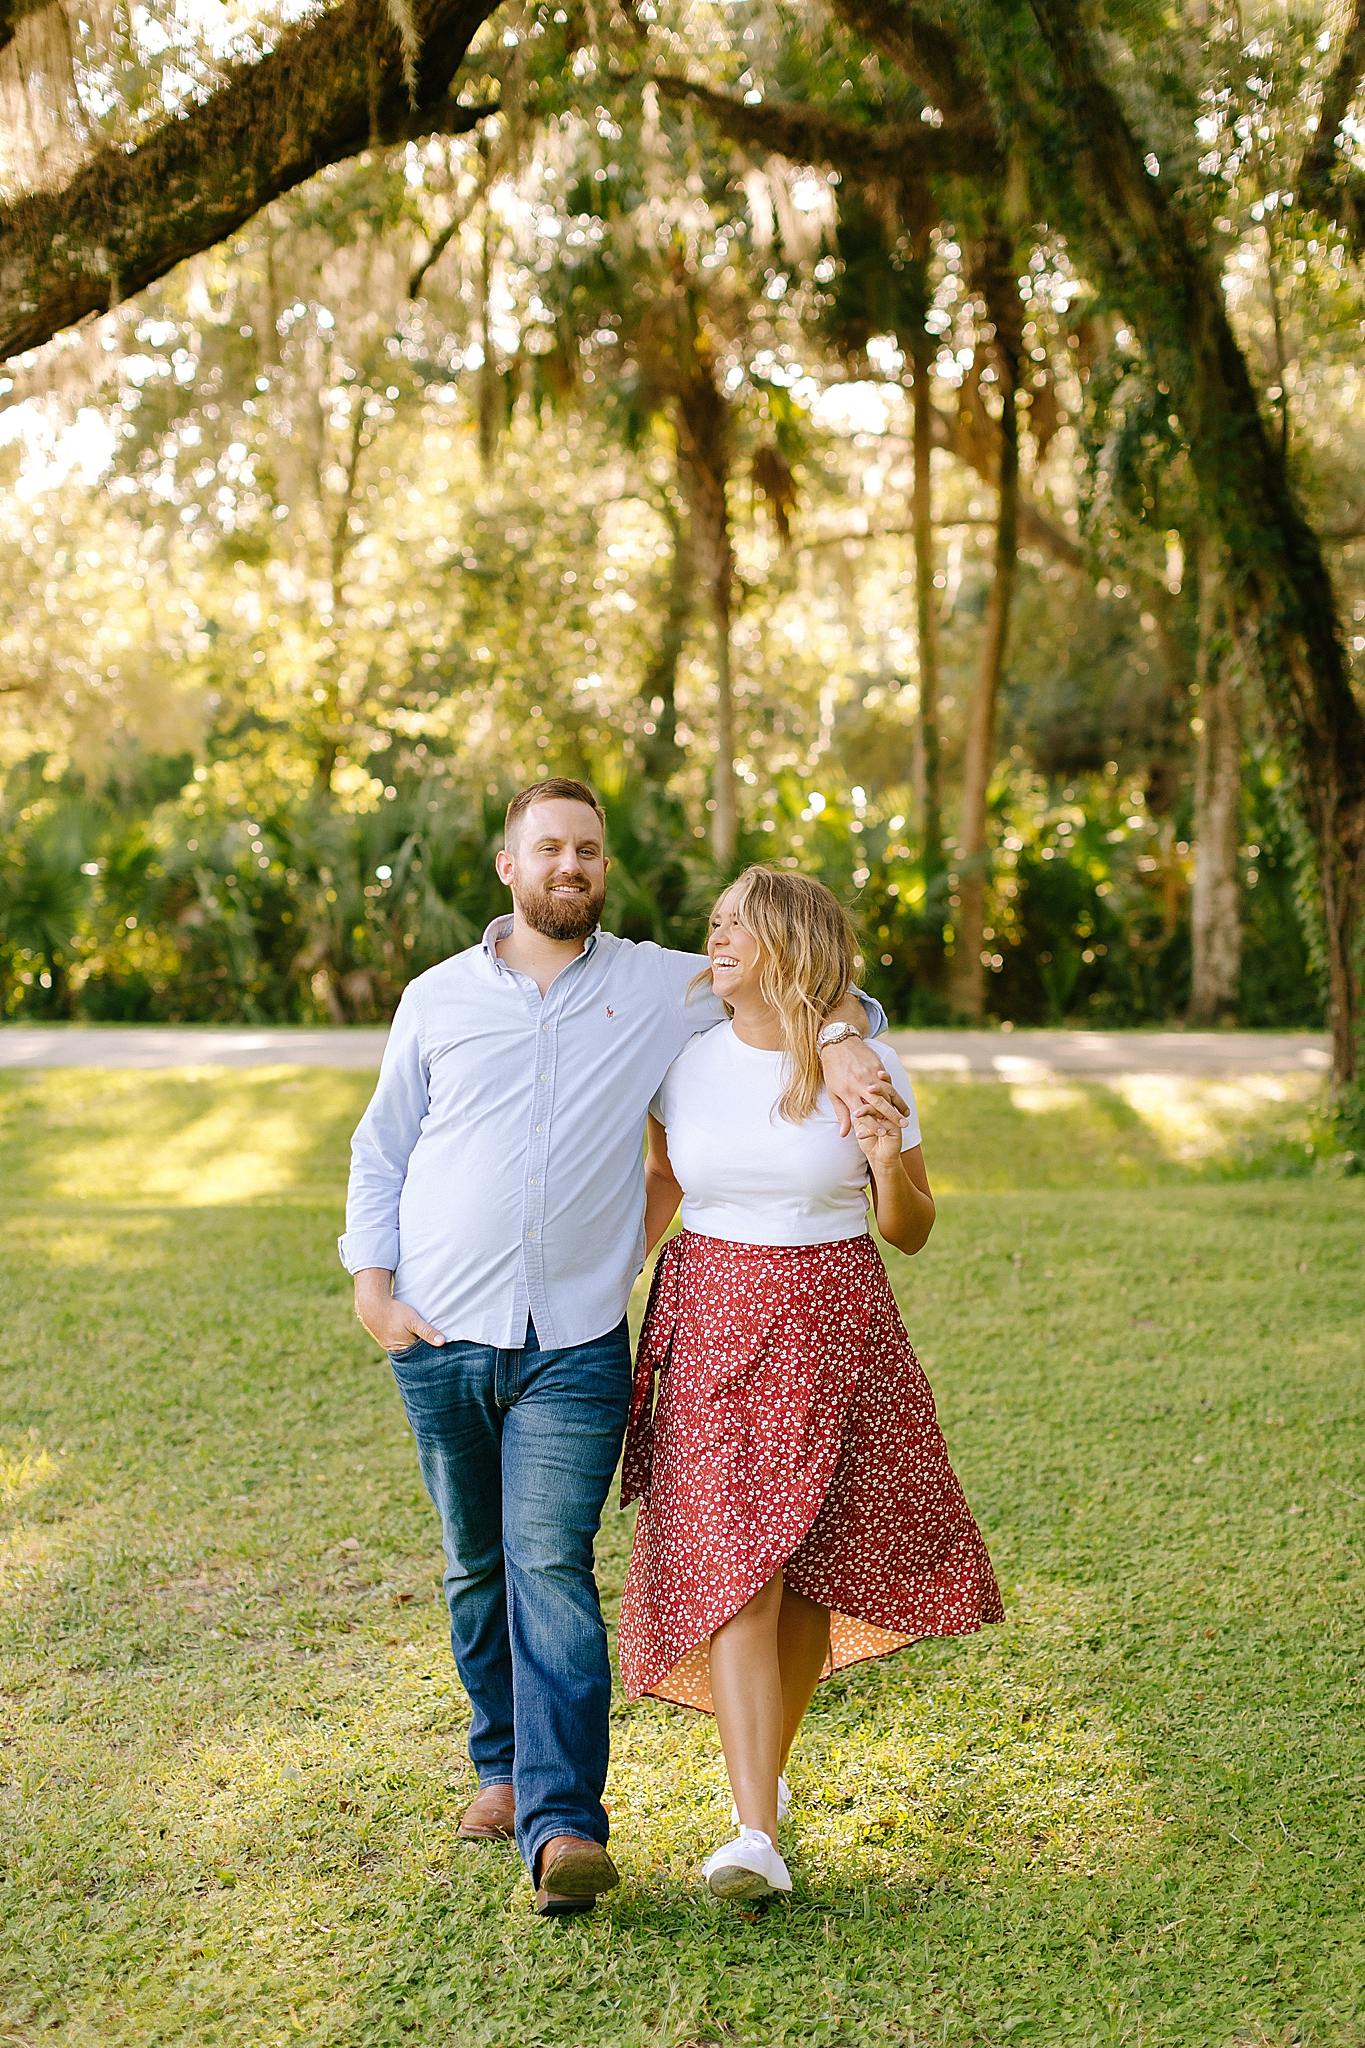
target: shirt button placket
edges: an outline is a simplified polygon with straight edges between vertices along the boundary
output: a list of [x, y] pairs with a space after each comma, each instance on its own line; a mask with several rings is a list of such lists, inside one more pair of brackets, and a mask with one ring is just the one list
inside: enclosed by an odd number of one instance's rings
[[524, 1193], [525, 1241], [525, 1267], [533, 1314], [544, 1305], [543, 1229], [544, 1221], [544, 1194], [551, 1137], [555, 1036], [552, 1019], [546, 1016], [544, 998], [536, 1046], [536, 1074], [533, 1105], [534, 1127], [532, 1142], [528, 1148], [528, 1181]]

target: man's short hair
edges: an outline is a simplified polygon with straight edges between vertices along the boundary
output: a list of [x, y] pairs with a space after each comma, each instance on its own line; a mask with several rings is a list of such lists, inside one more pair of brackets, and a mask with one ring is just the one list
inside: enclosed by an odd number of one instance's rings
[[505, 818], [504, 845], [509, 847], [515, 829], [526, 812], [538, 802], [555, 799], [574, 801], [591, 808], [596, 814], [605, 837], [606, 818], [604, 810], [592, 790], [583, 781], [560, 777], [541, 780], [519, 791], [508, 804]]

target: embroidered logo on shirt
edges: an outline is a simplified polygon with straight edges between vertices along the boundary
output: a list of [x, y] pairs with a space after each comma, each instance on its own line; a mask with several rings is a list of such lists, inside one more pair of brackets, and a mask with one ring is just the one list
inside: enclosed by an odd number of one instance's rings
[[615, 1013], [613, 1007], [609, 1005], [606, 1008], [606, 1014], [608, 1018], [613, 1018]]

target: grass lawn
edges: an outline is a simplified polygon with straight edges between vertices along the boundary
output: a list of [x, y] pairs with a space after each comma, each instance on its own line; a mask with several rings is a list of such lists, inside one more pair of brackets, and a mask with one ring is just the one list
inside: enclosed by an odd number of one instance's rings
[[[371, 1086], [365, 1075], [273, 1068], [240, 1074], [63, 1072], [4, 1079], [0, 1502], [0, 2043], [114, 2048], [419, 2043], [455, 2048], [918, 2043], [1365, 2043], [1365, 1677], [1365, 1180], [1308, 1174], [1303, 1104], [1183, 1088], [1156, 1104], [1099, 1088], [940, 1083], [919, 1091], [941, 1222], [922, 1257], [889, 1261], [961, 1475], [991, 1545], [1009, 1609], [1005, 1626], [857, 1669], [821, 1688], [791, 1773], [793, 1901], [745, 1919], [698, 1892], [697, 1862], [725, 1834], [728, 1803], [712, 1724], [673, 1708], [618, 1702], [610, 1799], [624, 1884], [591, 1920], [540, 1923], [513, 1852], [451, 1841], [472, 1781], [438, 1593], [437, 1535], [386, 1365], [355, 1327], [334, 1249], [348, 1133]], [[624, 1579], [631, 1519], [610, 1508], [599, 1551], [611, 1605]]]

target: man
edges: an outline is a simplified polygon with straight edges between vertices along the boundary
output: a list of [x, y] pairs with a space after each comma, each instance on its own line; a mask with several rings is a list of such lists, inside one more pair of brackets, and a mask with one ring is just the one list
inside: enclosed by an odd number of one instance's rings
[[[608, 1761], [609, 1660], [593, 1570], [593, 1542], [622, 1442], [632, 1380], [625, 1304], [643, 1261], [643, 1135], [648, 1103], [684, 1042], [725, 1015], [711, 994], [688, 995], [704, 960], [601, 932], [607, 865], [603, 812], [585, 784], [549, 779], [511, 801], [496, 872], [512, 891], [513, 915], [495, 920], [480, 943], [416, 978], [400, 1000], [373, 1100], [355, 1134], [342, 1262], [355, 1277], [357, 1316], [390, 1356], [431, 1498], [442, 1518], [453, 1654], [473, 1710], [468, 1748], [480, 1787], [458, 1830], [465, 1839], [517, 1839], [544, 1914], [585, 1911], [616, 1882], [602, 1797]], [[877, 1056], [860, 1041], [869, 1020], [851, 995], [828, 1025], [827, 1081], [842, 1118], [890, 1085]]]

